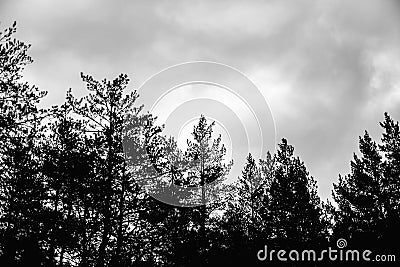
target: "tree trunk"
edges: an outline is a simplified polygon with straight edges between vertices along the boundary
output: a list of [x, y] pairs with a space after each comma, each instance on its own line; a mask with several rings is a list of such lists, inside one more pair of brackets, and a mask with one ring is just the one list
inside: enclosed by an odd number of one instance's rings
[[200, 256], [201, 266], [206, 266], [206, 250], [207, 246], [206, 233], [206, 218], [207, 214], [206, 205], [206, 193], [205, 189], [206, 183], [205, 179], [204, 160], [204, 147], [202, 147], [201, 150], [201, 181], [201, 188], [202, 188], [201, 192], [202, 196], [201, 217], [200, 236], [201, 240], [200, 245], [201, 245], [200, 252]]
[[113, 159], [114, 159], [113, 155], [114, 151], [113, 152], [113, 147], [114, 119], [113, 121], [114, 115], [114, 110], [112, 100], [110, 101], [109, 122], [109, 126], [110, 128], [107, 134], [107, 143], [108, 147], [107, 164], [107, 177], [106, 186], [105, 191], [106, 189], [105, 195], [106, 194], [104, 203], [105, 207], [103, 223], [103, 227], [102, 240], [98, 250], [98, 258], [96, 266], [99, 267], [103, 267], [105, 263], [106, 250], [109, 241], [109, 237], [111, 230], [112, 202], [111, 204], [112, 199], [113, 171]]
[[125, 195], [125, 181], [122, 181], [122, 185], [120, 197], [119, 202], [119, 211], [118, 220], [117, 237], [116, 248], [114, 256], [113, 263], [117, 263], [118, 264], [122, 257], [121, 252], [123, 244], [123, 229], [124, 209], [125, 203], [124, 199]]

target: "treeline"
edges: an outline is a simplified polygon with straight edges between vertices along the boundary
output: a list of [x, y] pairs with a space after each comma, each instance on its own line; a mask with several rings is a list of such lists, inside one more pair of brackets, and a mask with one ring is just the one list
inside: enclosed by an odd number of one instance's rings
[[[180, 151], [174, 140], [163, 135], [162, 128], [155, 125], [153, 116], [134, 104], [138, 97], [136, 92], [124, 94], [129, 81], [128, 76], [122, 74], [115, 79], [98, 81], [89, 75], [81, 75], [89, 96], [77, 99], [68, 91], [64, 104], [46, 109], [38, 109], [38, 103], [47, 93], [34, 86], [22, 81], [22, 69], [33, 61], [27, 53], [29, 45], [13, 38], [16, 28], [16, 24], [0, 33], [0, 266], [133, 266], [146, 264], [150, 266], [206, 266], [244, 263], [250, 265], [258, 263], [257, 252], [266, 245], [276, 250], [281, 248], [294, 249], [335, 246], [337, 238], [345, 238], [352, 247], [395, 253], [395, 241], [399, 237], [400, 213], [400, 126], [386, 113], [382, 123], [383, 135], [378, 145], [367, 133], [359, 139], [360, 154], [351, 161], [351, 173], [340, 177], [333, 190], [334, 204], [322, 202], [317, 193], [317, 184], [299, 157], [294, 154], [294, 148], [283, 138], [276, 152], [258, 160], [249, 155], [241, 176], [233, 185], [219, 184], [218, 194], [206, 203], [207, 184], [221, 180], [228, 174], [232, 163], [225, 160], [226, 151], [219, 137], [213, 138], [213, 125], [201, 116], [186, 151]], [[185, 207], [168, 205], [151, 196], [170, 194], [169, 188], [201, 188], [192, 195], [178, 194], [173, 200], [186, 204], [191, 201], [201, 201], [204, 205]], [[147, 192], [141, 189], [145, 180]]]

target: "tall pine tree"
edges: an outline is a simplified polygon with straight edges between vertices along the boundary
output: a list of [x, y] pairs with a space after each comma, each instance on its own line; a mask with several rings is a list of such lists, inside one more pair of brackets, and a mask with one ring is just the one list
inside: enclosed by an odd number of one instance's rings
[[266, 198], [264, 204], [266, 208], [264, 215], [267, 222], [267, 227], [271, 228], [271, 234], [269, 238], [276, 247], [304, 247], [315, 246], [324, 242], [326, 225], [322, 218], [323, 215], [322, 204], [317, 193], [317, 187], [315, 179], [309, 175], [304, 164], [299, 157], [294, 156], [294, 147], [288, 144], [286, 139], [282, 139], [275, 157], [275, 161], [274, 176], [269, 187], [268, 198]]
[[333, 195], [338, 207], [334, 211], [335, 224], [334, 231], [334, 236], [351, 239], [354, 244], [361, 246], [367, 245], [370, 248], [384, 248], [389, 246], [399, 235], [398, 226], [400, 222], [399, 203], [400, 205], [400, 196], [399, 192], [400, 188], [400, 134], [398, 122], [394, 122], [392, 118], [386, 112], [384, 121], [380, 124], [384, 131], [381, 139], [382, 143], [378, 145], [370, 136], [366, 130], [364, 136], [359, 138], [360, 157], [354, 154], [354, 158], [351, 163], [351, 173], [347, 175], [339, 177], [338, 183], [334, 184], [334, 190]]
[[43, 228], [44, 212], [42, 207], [45, 197], [43, 186], [43, 178], [40, 172], [40, 167], [42, 163], [39, 142], [43, 137], [40, 127], [40, 121], [45, 115], [44, 111], [40, 110], [37, 105], [46, 94], [44, 91], [40, 91], [37, 87], [21, 81], [22, 73], [27, 64], [32, 63], [32, 59], [27, 53], [30, 46], [19, 40], [15, 39], [13, 35], [16, 31], [16, 22], [11, 27], [0, 33], [0, 207], [0, 249], [1, 253], [0, 261], [6, 265], [11, 266], [17, 263], [40, 263], [42, 252], [40, 244], [42, 238]]

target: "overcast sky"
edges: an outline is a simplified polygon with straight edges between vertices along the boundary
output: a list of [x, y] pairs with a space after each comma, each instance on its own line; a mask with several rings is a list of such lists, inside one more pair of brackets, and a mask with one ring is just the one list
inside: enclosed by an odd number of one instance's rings
[[120, 73], [126, 73], [131, 77], [130, 89], [136, 89], [150, 76], [171, 65], [194, 60], [205, 60], [223, 63], [239, 69], [254, 82], [268, 101], [275, 120], [278, 140], [284, 137], [295, 146], [295, 153], [304, 160], [310, 172], [319, 181], [319, 192], [323, 199], [328, 198], [339, 173], [346, 174], [349, 170], [349, 162], [358, 145], [358, 138], [366, 128], [377, 141], [380, 137], [381, 131], [378, 122], [383, 119], [383, 112], [388, 111], [396, 120], [400, 120], [400, 1], [393, 0], [277, 1], [126, 1], [72, 0], [64, 1], [44, 0], [26, 1], [0, 0], [1, 28], [9, 26], [15, 19], [18, 23], [18, 38], [33, 44], [30, 53], [36, 62], [25, 70], [25, 79], [50, 92], [42, 104], [46, 106], [63, 103], [67, 88], [73, 88], [74, 95], [81, 96], [85, 91], [79, 75], [81, 71], [100, 79], [105, 77], [111, 79]]

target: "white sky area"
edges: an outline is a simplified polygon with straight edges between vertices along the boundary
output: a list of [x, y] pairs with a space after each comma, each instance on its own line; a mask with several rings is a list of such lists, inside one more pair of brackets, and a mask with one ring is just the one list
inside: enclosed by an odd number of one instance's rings
[[[181, 87], [175, 89], [162, 96], [151, 110], [152, 113], [156, 115], [161, 124], [166, 123], [167, 119], [175, 120], [169, 117], [177, 107], [179, 107], [186, 102], [193, 100], [203, 100], [203, 111], [199, 108], [203, 115], [208, 114], [208, 117], [220, 124], [219, 130], [226, 125], [230, 125], [236, 128], [242, 127], [246, 133], [246, 139], [240, 141], [253, 148], [252, 150], [248, 149], [248, 153], [250, 152], [261, 157], [260, 148], [262, 146], [261, 135], [258, 123], [254, 117], [253, 114], [242, 100], [235, 95], [226, 90], [219, 87], [199, 84], [195, 85], [188, 85]], [[213, 109], [213, 107], [207, 104], [207, 98], [217, 102], [221, 105], [225, 105], [229, 111], [221, 114], [221, 109]], [[176, 116], [185, 117], [191, 112], [188, 110], [181, 110]], [[233, 115], [229, 113], [235, 114], [238, 118], [239, 125], [234, 125], [234, 122], [229, 118]], [[198, 119], [200, 115], [189, 116], [186, 120]], [[186, 105], [186, 109], [193, 109], [193, 105]], [[220, 131], [216, 131], [215, 137], [222, 133]], [[178, 129], [179, 125], [172, 127]], [[217, 114], [221, 119], [216, 119]], [[254, 142], [251, 144], [246, 144], [249, 142]], [[177, 137], [176, 133], [174, 136]]]
[[[31, 44], [30, 54], [36, 61], [24, 71], [24, 79], [49, 92], [40, 105], [61, 104], [64, 100], [67, 89], [72, 88], [75, 96], [82, 96], [87, 93], [80, 78], [80, 72], [93, 75], [96, 79], [112, 79], [121, 73], [127, 73], [131, 79], [128, 91], [136, 89], [150, 77], [165, 68], [184, 62], [202, 60], [224, 63], [238, 69], [249, 77], [257, 86], [269, 104], [275, 120], [278, 141], [284, 137], [295, 147], [295, 153], [305, 162], [310, 173], [317, 179], [322, 199], [330, 198], [332, 183], [337, 181], [338, 175], [348, 173], [353, 153], [358, 151], [358, 137], [367, 129], [378, 142], [382, 134], [379, 124], [386, 110], [395, 120], [400, 120], [400, 0], [322, 0], [210, 1], [206, 0], [188, 1], [130, 1], [74, 0], [64, 1], [42, 0], [0, 0], [0, 25], [3, 29], [16, 20], [18, 24], [17, 37]], [[173, 112], [189, 112], [188, 104], [193, 106], [197, 115], [204, 113], [205, 101], [211, 106], [221, 102], [227, 106], [235, 100], [210, 91], [217, 102], [204, 98], [185, 103]], [[243, 138], [243, 130], [228, 130], [238, 125], [238, 116], [244, 116], [245, 112], [234, 112], [237, 116], [232, 115], [221, 121], [232, 136], [233, 147], [237, 138]], [[177, 121], [185, 123], [189, 118], [172, 114]]]

